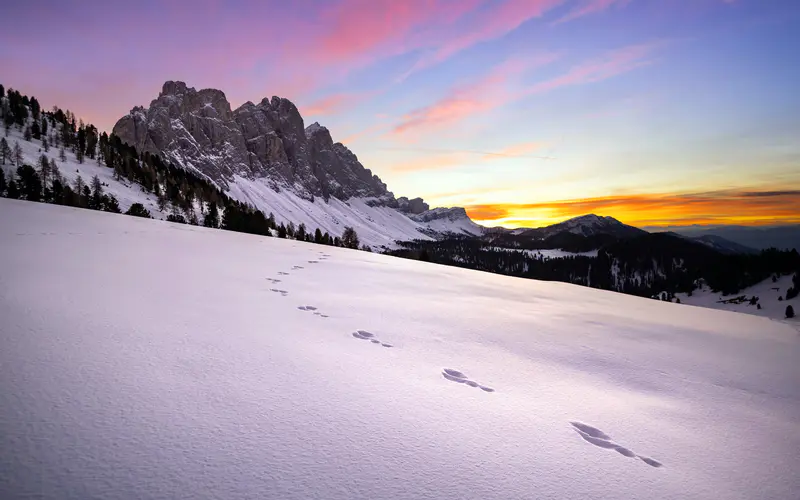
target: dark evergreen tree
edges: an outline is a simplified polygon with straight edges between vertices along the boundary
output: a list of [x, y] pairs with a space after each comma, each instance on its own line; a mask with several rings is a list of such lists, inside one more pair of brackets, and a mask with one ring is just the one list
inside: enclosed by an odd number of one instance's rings
[[30, 129], [32, 137], [35, 139], [40, 140], [42, 136], [41, 131], [40, 125], [38, 120], [34, 120], [31, 125]]
[[59, 158], [62, 163], [65, 162], [66, 162], [66, 151], [64, 146], [62, 146], [59, 151]]
[[30, 127], [26, 127], [24, 130], [23, 136], [26, 142], [27, 141], [31, 141], [32, 137], [33, 137], [32, 132]]
[[216, 203], [213, 202], [209, 204], [208, 212], [204, 218], [203, 224], [205, 227], [218, 228], [220, 223], [219, 216], [218, 208]]
[[1, 165], [5, 165], [8, 160], [11, 160], [12, 151], [5, 138], [0, 138], [0, 158], [2, 161]]
[[80, 194], [80, 206], [85, 208], [98, 209], [97, 207], [93, 206], [92, 201], [92, 196], [90, 187], [88, 185], [84, 185], [82, 190]]
[[178, 212], [174, 211], [168, 215], [166, 220], [170, 222], [174, 222], [184, 224], [188, 223], [187, 222], [184, 216]]
[[290, 221], [286, 227], [286, 235], [293, 238], [295, 235], [295, 228], [294, 223]]
[[130, 207], [124, 214], [128, 215], [145, 218], [152, 218], [149, 211], [140, 203], [133, 203]]
[[49, 152], [49, 142], [47, 138], [47, 136], [43, 135], [42, 138], [42, 146], [45, 152]]
[[314, 242], [319, 244], [323, 243], [323, 236], [321, 230], [317, 227], [314, 234]]
[[278, 228], [278, 237], [281, 238], [286, 238], [287, 236], [287, 230], [283, 223], [281, 223], [281, 224]]
[[42, 184], [39, 176], [35, 169], [29, 165], [24, 165], [17, 167], [16, 175], [17, 173], [20, 196], [29, 201], [40, 201], [42, 196]]
[[111, 194], [103, 195], [103, 205], [102, 210], [107, 212], [116, 213], [121, 213], [121, 209], [120, 209], [118, 201], [115, 196]]
[[97, 210], [102, 210], [103, 198], [104, 193], [103, 190], [102, 183], [97, 175], [94, 175], [91, 180], [91, 191], [90, 208]]
[[12, 151], [12, 163], [18, 167], [22, 165], [23, 159], [23, 154], [22, 149], [18, 141], [16, 141]]
[[5, 173], [4, 169], [0, 168], [0, 196], [2, 196], [5, 192], [6, 188], [6, 184]]
[[304, 241], [306, 237], [306, 229], [304, 224], [300, 223], [297, 228], [296, 233], [295, 231], [295, 236], [297, 240]]
[[785, 312], [785, 317], [788, 319], [790, 319], [794, 317], [795, 315], [795, 313], [792, 305], [787, 305]]
[[6, 196], [12, 199], [19, 199], [20, 195], [19, 188], [18, 190], [17, 183], [13, 177], [8, 181]]
[[347, 226], [344, 230], [341, 240], [342, 245], [346, 248], [357, 249], [359, 248], [359, 239], [357, 234], [353, 227]]

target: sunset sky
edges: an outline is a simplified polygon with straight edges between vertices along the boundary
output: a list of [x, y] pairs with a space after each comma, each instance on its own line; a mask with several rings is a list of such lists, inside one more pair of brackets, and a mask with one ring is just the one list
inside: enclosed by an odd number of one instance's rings
[[800, 0], [474, 0], [116, 1], [29, 1], [4, 4], [0, 18], [0, 83], [37, 97], [43, 105], [67, 108], [106, 131], [134, 105], [148, 105], [166, 80], [181, 80], [198, 89], [209, 87], [223, 89], [233, 107], [276, 94], [295, 101], [308, 124], [318, 121], [329, 128], [335, 141], [342, 141], [399, 196], [422, 197], [433, 206], [465, 206], [473, 219], [486, 225], [539, 226], [591, 212], [643, 226], [719, 223], [752, 224], [800, 223]]

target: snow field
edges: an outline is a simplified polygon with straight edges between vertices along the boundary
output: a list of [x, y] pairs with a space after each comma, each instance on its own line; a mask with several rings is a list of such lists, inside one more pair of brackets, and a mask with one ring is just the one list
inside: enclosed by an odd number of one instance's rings
[[369, 253], [37, 203], [0, 199], [0, 450], [0, 498], [270, 498], [665, 499], [788, 499], [800, 488], [794, 465], [800, 460], [800, 365], [800, 340], [792, 327], [763, 318], [678, 305], [564, 284], [512, 278]]

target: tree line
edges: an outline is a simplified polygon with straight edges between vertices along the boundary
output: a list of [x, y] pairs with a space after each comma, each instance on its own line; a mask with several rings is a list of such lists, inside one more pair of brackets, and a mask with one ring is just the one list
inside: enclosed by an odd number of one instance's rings
[[[154, 194], [160, 211], [167, 212], [168, 221], [268, 236], [273, 236], [355, 249], [370, 250], [366, 245], [362, 245], [354, 228], [346, 226], [341, 237], [324, 232], [320, 228], [310, 229], [303, 224], [277, 223], [274, 214], [266, 215], [251, 205], [232, 199], [219, 189], [210, 179], [163, 161], [159, 155], [137, 152], [135, 148], [123, 143], [115, 134], [99, 133], [94, 125], [85, 123], [68, 110], [64, 111], [56, 106], [44, 112], [35, 97], [29, 97], [14, 89], [6, 89], [0, 84], [0, 113], [5, 129], [5, 137], [0, 138], [0, 165], [10, 164], [14, 167], [7, 179], [4, 171], [0, 168], [0, 196], [119, 213], [121, 212], [118, 200], [105, 190], [107, 186], [95, 175], [88, 182], [78, 175], [71, 184], [66, 182], [54, 155], [47, 155], [54, 148], [62, 166], [67, 160], [67, 151], [80, 163], [92, 161], [111, 170], [114, 179], [132, 188], [135, 184], [144, 192]], [[23, 132], [24, 141], [39, 141], [41, 155], [35, 166], [25, 163], [21, 146], [16, 141], [12, 147], [8, 139], [12, 126]], [[133, 203], [125, 213], [133, 216], [153, 218], [142, 203]]]

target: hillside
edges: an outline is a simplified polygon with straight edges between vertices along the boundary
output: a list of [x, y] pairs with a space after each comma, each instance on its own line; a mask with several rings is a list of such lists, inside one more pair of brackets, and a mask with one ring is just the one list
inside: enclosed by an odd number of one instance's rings
[[89, 498], [242, 498], [325, 499], [381, 498], [550, 499], [773, 500], [792, 498], [800, 487], [795, 467], [800, 459], [800, 370], [798, 333], [788, 325], [752, 316], [676, 305], [564, 284], [525, 280], [310, 244], [38, 203], [0, 199], [3, 264], [0, 268], [0, 448], [0, 498], [82, 499]]

